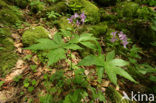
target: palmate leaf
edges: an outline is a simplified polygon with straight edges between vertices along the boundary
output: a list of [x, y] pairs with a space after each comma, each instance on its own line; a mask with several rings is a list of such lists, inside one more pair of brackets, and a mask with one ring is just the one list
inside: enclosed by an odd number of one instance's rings
[[40, 43], [36, 44], [35, 44], [29, 47], [25, 48], [26, 49], [39, 50], [45, 50], [54, 49], [58, 47], [58, 44], [57, 44], [53, 41], [49, 39], [45, 38], [44, 39], [40, 39], [36, 41]]
[[94, 43], [88, 41], [84, 41], [79, 43], [81, 43], [81, 44], [91, 49], [95, 49], [96, 51], [97, 47]]
[[74, 50], [82, 49], [79, 45], [75, 44], [70, 44], [66, 46], [63, 48]]
[[87, 66], [96, 65], [99, 70], [97, 70], [98, 74], [98, 81], [101, 82], [102, 77], [101, 75], [103, 74], [100, 74], [104, 72], [103, 71], [104, 69], [106, 73], [111, 81], [116, 85], [117, 85], [117, 75], [119, 75], [133, 82], [136, 82], [125, 70], [120, 67], [122, 67], [128, 65], [128, 62], [125, 61], [121, 59], [113, 59], [113, 57], [115, 57], [114, 51], [110, 52], [106, 55], [106, 60], [104, 59], [104, 55], [97, 56], [91, 55], [86, 57], [82, 60], [80, 61], [78, 65], [83, 66], [81, 65]]
[[48, 63], [49, 66], [57, 62], [61, 59], [65, 59], [66, 57], [65, 53], [66, 53], [64, 49], [60, 48], [54, 50], [52, 50], [47, 54], [49, 55], [47, 55], [49, 60]]

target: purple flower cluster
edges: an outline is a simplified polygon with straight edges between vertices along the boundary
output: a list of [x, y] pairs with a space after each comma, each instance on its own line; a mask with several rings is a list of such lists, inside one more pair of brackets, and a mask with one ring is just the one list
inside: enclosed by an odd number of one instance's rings
[[[123, 43], [124, 48], [126, 48], [127, 43], [128, 45], [127, 37], [124, 33], [123, 35], [123, 32], [122, 32], [118, 33], [118, 35], [119, 40], [121, 40], [122, 45]], [[112, 37], [110, 41], [114, 43], [114, 42], [118, 40], [117, 37], [117, 32], [113, 32], [111, 33]]]
[[80, 14], [80, 15], [76, 13], [75, 14], [71, 16], [71, 17], [67, 19], [69, 22], [69, 23], [73, 24], [75, 20], [76, 25], [84, 24], [86, 17], [84, 13]]

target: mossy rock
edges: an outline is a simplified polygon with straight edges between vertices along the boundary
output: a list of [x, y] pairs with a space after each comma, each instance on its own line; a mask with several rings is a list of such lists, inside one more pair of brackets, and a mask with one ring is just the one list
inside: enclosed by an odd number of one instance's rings
[[[73, 5], [78, 4], [79, 6], [80, 11], [77, 11], [82, 13], [83, 11], [87, 17], [87, 22], [91, 24], [95, 24], [99, 22], [100, 21], [100, 17], [99, 8], [91, 2], [87, 0], [69, 0], [69, 4], [72, 4], [73, 2]], [[76, 6], [72, 8], [73, 10], [78, 9]], [[73, 12], [75, 12], [74, 10]]]
[[116, 9], [119, 17], [135, 17], [136, 15], [137, 10], [139, 7], [139, 5], [137, 3], [133, 2], [122, 2], [118, 4], [117, 3]]
[[106, 34], [108, 28], [107, 24], [105, 24], [99, 23], [101, 24], [93, 25], [88, 27], [90, 33], [95, 34], [93, 35], [98, 36]]
[[18, 14], [16, 14], [18, 13], [14, 11], [6, 8], [2, 9], [0, 11], [0, 22], [5, 25], [9, 26], [10, 25], [15, 25], [17, 23], [21, 22], [22, 18], [22, 16]]
[[66, 12], [68, 8], [65, 2], [64, 1], [60, 1], [62, 2], [59, 2], [50, 6], [50, 7], [46, 9], [46, 12], [49, 12], [54, 11], [60, 13]]
[[73, 29], [72, 23], [71, 25], [67, 19], [67, 17], [63, 16], [65, 17], [61, 17], [57, 23], [60, 29], [64, 29], [71, 28]]
[[22, 40], [24, 44], [28, 45], [32, 45], [32, 44], [36, 43], [36, 40], [42, 38], [48, 38], [49, 37], [49, 33], [45, 28], [41, 26], [36, 26], [38, 27], [34, 27], [28, 30], [26, 30], [22, 36]]
[[7, 37], [8, 38], [1, 38], [0, 40], [0, 44], [3, 49], [0, 50], [0, 58], [1, 56], [0, 61], [0, 74], [2, 77], [9, 73], [11, 70], [15, 65], [18, 58], [18, 56], [15, 52], [14, 50], [15, 50], [13, 43], [13, 40], [11, 38]]
[[87, 16], [88, 22], [92, 24], [95, 24], [99, 22], [100, 20], [99, 8], [95, 5], [89, 1], [87, 0], [80, 0], [81, 3], [83, 7], [81, 10], [81, 12], [84, 12]]

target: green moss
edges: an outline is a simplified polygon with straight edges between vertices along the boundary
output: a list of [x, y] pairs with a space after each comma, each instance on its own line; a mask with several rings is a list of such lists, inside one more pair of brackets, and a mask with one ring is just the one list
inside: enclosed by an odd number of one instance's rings
[[80, 0], [81, 3], [83, 7], [81, 10], [81, 12], [85, 12], [85, 13], [87, 16], [88, 22], [90, 22], [92, 24], [98, 23], [100, 20], [99, 8], [89, 1], [87, 0]]
[[84, 12], [87, 17], [87, 22], [91, 24], [95, 24], [99, 22], [100, 20], [99, 8], [91, 2], [87, 0], [69, 0], [69, 1], [68, 5], [71, 10], [75, 13], [76, 12], [82, 12], [80, 13]]
[[1, 9], [0, 12], [0, 22], [5, 25], [14, 25], [18, 22], [21, 22], [21, 16], [20, 16], [15, 13], [18, 13], [9, 9], [4, 8], [6, 9]]
[[108, 28], [106, 24], [96, 24], [98, 25], [89, 26], [88, 28], [90, 33], [94, 34], [95, 36], [104, 35], [107, 31]]
[[0, 9], [5, 8], [3, 7], [8, 7], [8, 4], [2, 0], [0, 0]]
[[136, 16], [136, 12], [139, 7], [140, 6], [136, 3], [132, 2], [122, 2], [118, 4], [117, 5], [117, 9], [116, 9], [119, 17], [124, 17], [122, 16], [127, 17], [131, 17]]
[[59, 2], [55, 4], [54, 4], [45, 10], [48, 12], [53, 11], [60, 13], [65, 12], [66, 12], [68, 8], [67, 7], [66, 3], [64, 1], [60, 1], [62, 2]]
[[64, 17], [60, 18], [60, 19], [57, 24], [58, 24], [59, 28], [62, 29], [73, 28], [71, 24], [69, 23], [68, 22], [67, 17]]
[[17, 6], [21, 8], [25, 8], [30, 2], [30, 0], [6, 0], [11, 3], [12, 3]]
[[11, 34], [10, 30], [7, 28], [0, 28], [0, 38], [9, 37]]
[[8, 38], [3, 39], [2, 37], [0, 40], [0, 44], [3, 48], [4, 49], [0, 50], [0, 58], [1, 56], [0, 61], [0, 75], [3, 76], [4, 76], [11, 71], [11, 70], [15, 65], [18, 57], [14, 50], [13, 40], [12, 39], [7, 37]]
[[43, 11], [45, 9], [45, 5], [44, 2], [42, 2], [38, 0], [35, 0], [30, 3], [31, 9], [31, 10], [33, 13], [37, 13]]
[[49, 34], [49, 33], [45, 28], [41, 26], [37, 26], [37, 27], [32, 28], [28, 30], [26, 30], [22, 36], [22, 40], [24, 44], [28, 45], [32, 45], [32, 44], [36, 43], [36, 40], [42, 38], [48, 38]]

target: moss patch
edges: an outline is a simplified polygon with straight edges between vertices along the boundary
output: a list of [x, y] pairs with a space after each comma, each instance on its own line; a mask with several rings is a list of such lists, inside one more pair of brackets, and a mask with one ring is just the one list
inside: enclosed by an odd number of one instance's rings
[[67, 7], [66, 3], [63, 1], [61, 2], [59, 2], [50, 6], [50, 7], [46, 9], [47, 12], [54, 11], [59, 13], [66, 12], [68, 8]]
[[32, 45], [32, 44], [36, 43], [36, 40], [42, 38], [48, 38], [49, 34], [49, 33], [45, 28], [41, 26], [36, 26], [38, 27], [34, 27], [28, 30], [26, 30], [22, 36], [22, 40], [24, 44], [28, 45]]
[[117, 9], [116, 9], [119, 17], [124, 17], [122, 16], [127, 17], [131, 17], [136, 16], [137, 8], [138, 10], [139, 6], [137, 3], [131, 2], [122, 2], [118, 4], [117, 5]]
[[0, 10], [0, 22], [5, 25], [10, 26], [11, 25], [15, 25], [17, 23], [21, 22], [22, 16], [21, 14], [20, 16], [20, 13], [16, 11], [10, 10], [11, 9], [15, 9], [13, 7], [9, 9], [5, 8]]
[[92, 3], [86, 0], [80, 0], [82, 5], [83, 5], [83, 7], [81, 11], [81, 12], [85, 12], [85, 13], [87, 16], [88, 21], [92, 24], [98, 23], [100, 20], [99, 8]]
[[69, 23], [68, 22], [67, 17], [64, 17], [60, 18], [60, 19], [57, 23], [60, 29], [62, 29], [73, 28], [71, 24]]
[[90, 33], [94, 34], [96, 36], [104, 35], [107, 31], [108, 27], [106, 24], [101, 24], [103, 23], [99, 24], [88, 27]]
[[9, 29], [4, 28], [0, 28], [0, 38], [1, 36], [0, 41], [0, 47], [4, 48], [0, 50], [0, 58], [1, 56], [0, 61], [0, 74], [2, 77], [6, 75], [6, 74], [10, 72], [10, 71], [14, 66], [16, 63], [18, 57], [14, 50], [15, 49], [13, 44], [13, 40], [9, 37], [11, 33], [9, 30]]

